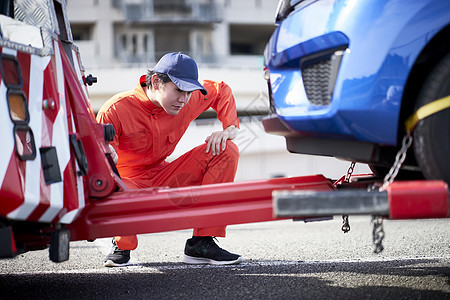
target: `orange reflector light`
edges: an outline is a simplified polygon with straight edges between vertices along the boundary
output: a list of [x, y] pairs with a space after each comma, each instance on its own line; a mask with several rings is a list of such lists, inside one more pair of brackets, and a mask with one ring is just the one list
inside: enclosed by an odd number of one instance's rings
[[26, 100], [24, 94], [20, 92], [13, 91], [9, 91], [8, 94], [9, 113], [10, 113], [11, 120], [16, 123], [28, 122], [28, 113]]

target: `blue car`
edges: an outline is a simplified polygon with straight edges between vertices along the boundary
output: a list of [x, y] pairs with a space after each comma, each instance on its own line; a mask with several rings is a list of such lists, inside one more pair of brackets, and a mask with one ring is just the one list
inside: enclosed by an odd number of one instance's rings
[[410, 127], [413, 138], [412, 146], [408, 151], [400, 174], [409, 178], [424, 177], [428, 179], [442, 179], [450, 183], [450, 0], [386, 0], [368, 1], [346, 0], [293, 0], [280, 1], [276, 18], [277, 27], [266, 46], [264, 76], [268, 83], [270, 106], [273, 113], [262, 121], [266, 132], [285, 136], [289, 152], [339, 157], [346, 160], [367, 163], [377, 175], [384, 176], [393, 164], [406, 132], [405, 121], [425, 105], [431, 103], [424, 110], [428, 111], [429, 116], [418, 115], [419, 122], [414, 128]]

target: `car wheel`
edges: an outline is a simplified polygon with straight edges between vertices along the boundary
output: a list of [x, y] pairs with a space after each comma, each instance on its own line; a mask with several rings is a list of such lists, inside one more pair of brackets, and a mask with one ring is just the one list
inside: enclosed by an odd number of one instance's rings
[[[445, 181], [450, 184], [450, 108], [447, 108], [425, 118], [419, 122], [414, 131], [414, 152], [418, 163], [424, 175], [427, 179], [440, 179]], [[450, 54], [447, 54], [436, 66], [429, 74], [418, 95], [415, 106], [415, 111], [421, 107], [433, 101], [450, 95]]]

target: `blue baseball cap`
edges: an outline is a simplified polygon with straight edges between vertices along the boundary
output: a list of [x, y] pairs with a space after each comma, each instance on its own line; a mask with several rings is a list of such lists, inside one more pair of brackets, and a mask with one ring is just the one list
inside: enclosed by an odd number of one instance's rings
[[197, 65], [193, 59], [187, 55], [180, 52], [176, 53], [168, 53], [163, 56], [156, 65], [153, 70], [155, 72], [167, 74], [171, 80], [180, 90], [190, 92], [197, 90], [200, 90], [203, 95], [206, 95], [207, 93], [206, 89], [198, 82], [198, 69]]

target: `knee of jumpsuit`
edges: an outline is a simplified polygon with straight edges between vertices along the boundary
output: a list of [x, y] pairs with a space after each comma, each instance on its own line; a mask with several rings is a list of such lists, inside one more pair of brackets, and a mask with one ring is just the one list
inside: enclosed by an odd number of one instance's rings
[[220, 155], [212, 156], [211, 151], [207, 154], [209, 161], [206, 168], [206, 171], [203, 178], [202, 184], [208, 184], [230, 182], [234, 181], [234, 178], [236, 174], [239, 157], [239, 150], [237, 146], [232, 141], [228, 140], [226, 146], [226, 148]]
[[[225, 150], [220, 153], [220, 155], [213, 156], [213, 160], [216, 159], [226, 161], [228, 162], [230, 166], [237, 166], [239, 158], [239, 149], [235, 143], [230, 140], [227, 140]], [[212, 153], [210, 149], [210, 154]]]
[[232, 141], [231, 140], [227, 140], [226, 144], [226, 148], [223, 154], [225, 154], [234, 160], [236, 163], [236, 165], [239, 158], [239, 149], [237, 145]]

